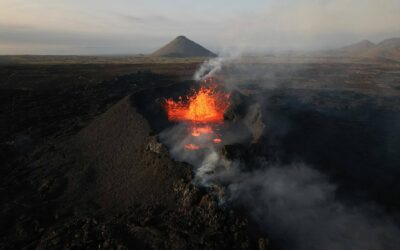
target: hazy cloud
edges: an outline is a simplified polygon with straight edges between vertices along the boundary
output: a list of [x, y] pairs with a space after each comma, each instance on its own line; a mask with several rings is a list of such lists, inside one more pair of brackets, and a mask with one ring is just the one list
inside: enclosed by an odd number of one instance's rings
[[149, 23], [158, 22], [171, 22], [172, 20], [166, 17], [167, 16], [157, 15], [143, 17], [135, 16], [127, 14], [123, 14], [119, 13], [115, 15], [126, 21], [131, 22], [151, 22]]
[[302, 49], [323, 48], [339, 46], [365, 39], [371, 39], [377, 41], [384, 39], [391, 36], [400, 36], [400, 14], [400, 3], [393, 0], [374, 1], [370, 0], [363, 1], [359, 0], [350, 1], [344, 0], [316, 1], [303, 0], [298, 1], [284, 1], [271, 4], [267, 6], [259, 12], [249, 13], [244, 13], [240, 18], [234, 17], [231, 21], [231, 28], [227, 27], [224, 35], [231, 39], [226, 39], [249, 49], [261, 50], [270, 49]]
[[144, 18], [131, 15], [123, 14], [115, 14], [120, 17], [126, 21], [141, 22], [145, 19]]
[[[29, 41], [31, 36], [41, 36], [44, 30], [48, 33], [43, 38], [48, 38], [47, 43], [54, 42], [51, 36], [60, 37], [59, 33], [74, 34], [93, 36], [114, 38], [114, 51], [123, 51], [119, 47], [121, 37], [128, 39], [132, 45], [126, 48], [126, 52], [134, 53], [149, 52], [178, 35], [185, 35], [213, 50], [221, 50], [226, 47], [239, 47], [245, 50], [260, 51], [295, 49], [310, 49], [331, 48], [364, 39], [370, 39], [376, 42], [388, 37], [400, 36], [400, 3], [395, 0], [307, 0], [267, 1], [255, 0], [239, 2], [206, 0], [201, 2], [169, 1], [154, 0], [150, 1], [80, 1], [76, 0], [62, 1], [39, 0], [34, 2], [23, 0], [3, 0], [0, 4], [0, 27], [33, 27], [24, 40]], [[0, 54], [6, 54], [13, 51], [6, 51], [0, 47]], [[5, 44], [4, 35], [0, 36], [0, 44]], [[30, 48], [27, 41], [24, 45], [26, 50]], [[17, 38], [15, 47], [21, 46]], [[7, 38], [7, 42], [12, 42], [12, 38]], [[32, 46], [32, 53], [36, 53]], [[100, 49], [97, 53], [103, 53]]]
[[383, 215], [382, 211], [371, 204], [362, 204], [351, 206], [335, 199], [336, 186], [329, 182], [327, 177], [310, 167], [303, 164], [293, 164], [288, 166], [271, 166], [252, 172], [239, 172], [226, 176], [229, 180], [230, 199], [245, 205], [257, 221], [266, 228], [273, 238], [279, 240], [284, 249], [302, 249], [306, 250], [315, 249], [321, 250], [338, 249], [366, 250], [397, 249], [400, 243], [400, 230], [390, 217]]

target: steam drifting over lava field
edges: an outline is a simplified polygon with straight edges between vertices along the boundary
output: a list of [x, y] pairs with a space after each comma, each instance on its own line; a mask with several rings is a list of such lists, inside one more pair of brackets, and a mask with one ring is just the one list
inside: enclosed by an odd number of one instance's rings
[[[393, 62], [260, 63], [216, 58], [204, 64], [193, 62], [138, 64], [33, 65], [7, 64], [0, 67], [1, 132], [0, 137], [1, 180], [0, 193], [1, 248], [74, 248], [215, 249], [395, 249], [399, 246], [400, 172], [400, 65]], [[212, 117], [204, 118], [214, 106], [216, 112]], [[175, 112], [173, 118], [168, 116], [168, 107]], [[207, 112], [201, 111], [205, 104]]]
[[94, 249], [185, 250], [400, 250], [400, 0], [268, 0], [232, 1], [223, 0], [181, 1], [72, 0], [66, 1], [38, 0], [0, 0], [0, 250]]

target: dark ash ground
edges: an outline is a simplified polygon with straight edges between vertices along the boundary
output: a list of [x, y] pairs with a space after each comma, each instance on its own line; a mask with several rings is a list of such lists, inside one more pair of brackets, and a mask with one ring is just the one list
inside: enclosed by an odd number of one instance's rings
[[[237, 207], [220, 207], [214, 197], [205, 189], [193, 186], [191, 166], [176, 162], [169, 157], [168, 150], [156, 141], [154, 135], [162, 126], [146, 115], [139, 103], [154, 103], [153, 99], [144, 102], [153, 88], [172, 89], [186, 88], [192, 84], [190, 78], [199, 64], [184, 63], [178, 64], [126, 65], [2, 65], [0, 69], [0, 169], [1, 173], [0, 200], [0, 249], [126, 248], [159, 249], [267, 249], [280, 247], [264, 228], [259, 228], [246, 211]], [[315, 166], [339, 187], [335, 195], [346, 203], [374, 202], [397, 223], [400, 206], [400, 186], [397, 182], [400, 175], [400, 68], [398, 64], [327, 64], [283, 64], [249, 65], [226, 68], [225, 73], [231, 77], [224, 79], [262, 104], [266, 129], [261, 142], [242, 148], [238, 145], [227, 149], [232, 156], [250, 162], [258, 155], [280, 164], [300, 161]]]

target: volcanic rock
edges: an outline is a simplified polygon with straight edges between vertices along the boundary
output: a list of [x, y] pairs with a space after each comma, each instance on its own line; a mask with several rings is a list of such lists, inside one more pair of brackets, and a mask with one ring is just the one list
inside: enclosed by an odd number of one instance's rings
[[235, 122], [241, 119], [245, 116], [247, 107], [248, 105], [246, 96], [240, 92], [236, 90], [231, 93], [230, 98], [230, 105], [226, 111], [225, 110], [224, 117], [227, 121], [228, 120]]
[[[85, 154], [85, 163], [87, 171], [83, 170], [78, 178], [86, 186], [92, 183], [94, 187], [89, 189], [86, 195], [102, 206], [112, 209], [118, 208], [123, 209], [136, 204], [154, 205], [161, 204], [168, 206], [174, 205], [174, 196], [173, 187], [175, 179], [186, 178], [191, 175], [190, 168], [186, 165], [173, 162], [170, 158], [166, 150], [161, 154], [161, 146], [153, 136], [149, 125], [145, 118], [136, 112], [136, 108], [131, 105], [130, 98], [125, 98], [102, 115], [93, 120], [93, 122], [79, 133], [78, 138], [79, 147]], [[89, 181], [85, 181], [88, 177]]]
[[[139, 249], [179, 249], [183, 248], [198, 249], [215, 249], [228, 248], [235, 249], [243, 245], [247, 248], [255, 247], [257, 243], [257, 238], [252, 239], [246, 232], [251, 226], [247, 220], [237, 215], [232, 218], [227, 217], [226, 212], [217, 205], [216, 198], [205, 189], [193, 185], [192, 169], [189, 165], [172, 160], [164, 146], [158, 142], [151, 129], [148, 122], [137, 110], [133, 103], [134, 96], [122, 100], [102, 115], [96, 118], [84, 129], [78, 135], [78, 145], [84, 153], [84, 168], [77, 174], [70, 174], [69, 179], [74, 180], [76, 187], [69, 191], [70, 199], [81, 199], [83, 203], [89, 201], [99, 205], [104, 210], [121, 212], [121, 216], [98, 225], [92, 225], [86, 231], [79, 228], [79, 224], [72, 224], [67, 235], [73, 235], [73, 237], [66, 236], [58, 245], [67, 246], [74, 243], [80, 246], [91, 246], [95, 243], [104, 246], [139, 247]], [[122, 230], [128, 238], [133, 239], [130, 246], [119, 234]], [[100, 238], [102, 227], [109, 232]], [[83, 170], [89, 166], [89, 171]]]
[[165, 146], [161, 143], [158, 142], [156, 137], [155, 136], [151, 136], [147, 145], [146, 149], [156, 153], [159, 154], [163, 151], [161, 150], [166, 150]]
[[249, 96], [247, 96], [238, 91], [233, 91], [231, 95], [230, 103], [229, 107], [224, 114], [224, 118], [237, 124], [242, 124], [248, 131], [252, 137], [251, 141], [254, 143], [258, 141], [264, 133], [265, 125], [263, 121], [262, 116], [261, 107], [259, 103], [254, 100]]
[[[147, 249], [240, 249], [244, 246], [254, 249], [258, 246], [257, 241], [261, 234], [249, 234], [249, 229], [254, 227], [245, 218], [235, 212], [231, 213], [218, 205], [217, 199], [204, 188], [195, 186], [191, 166], [173, 160], [164, 146], [159, 143], [149, 121], [139, 111], [138, 99], [146, 99], [148, 104], [157, 100], [136, 89], [136, 94], [124, 98], [112, 106], [107, 106], [86, 117], [86, 122], [80, 122], [84, 115], [78, 116], [79, 127], [75, 127], [73, 123], [65, 122], [63, 129], [54, 130], [56, 134], [49, 134], [45, 142], [36, 146], [31, 153], [25, 152], [26, 156], [13, 163], [9, 169], [2, 168], [2, 186], [0, 190], [2, 201], [0, 211], [0, 249]], [[95, 92], [78, 104], [92, 101], [97, 105], [117, 89], [126, 94], [117, 84], [110, 84], [110, 89], [104, 88], [102, 92]], [[160, 107], [159, 103], [140, 106], [149, 108]], [[67, 97], [64, 101], [80, 99], [72, 91], [74, 98]], [[151, 80], [147, 79], [143, 87], [152, 88], [150, 84]], [[156, 122], [160, 123], [160, 116], [153, 113]], [[8, 151], [8, 144], [1, 143], [1, 147]], [[67, 112], [73, 112], [72, 108], [65, 107]], [[176, 91], [172, 85], [167, 88]], [[56, 116], [61, 113], [57, 109]], [[61, 122], [54, 124], [60, 126]]]
[[246, 115], [244, 119], [244, 123], [250, 131], [252, 135], [253, 139], [253, 142], [257, 142], [260, 139], [264, 132], [265, 126], [264, 122], [262, 120], [261, 106], [259, 103], [255, 103], [249, 107]]
[[214, 57], [217, 55], [202, 46], [189, 39], [184, 36], [179, 36], [166, 45], [162, 47], [150, 55], [153, 57]]

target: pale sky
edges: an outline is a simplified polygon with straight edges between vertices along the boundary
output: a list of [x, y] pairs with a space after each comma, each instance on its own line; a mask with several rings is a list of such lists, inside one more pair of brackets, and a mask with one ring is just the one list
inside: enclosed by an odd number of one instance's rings
[[376, 42], [392, 37], [400, 37], [400, 0], [219, 0], [186, 1], [182, 0], [148, 0], [144, 1], [128, 0], [0, 0], [0, 54], [126, 54], [149, 53], [168, 42], [179, 35], [184, 35], [191, 39], [216, 52], [232, 49], [244, 51], [263, 52], [285, 50], [313, 50], [338, 47], [366, 39]]

